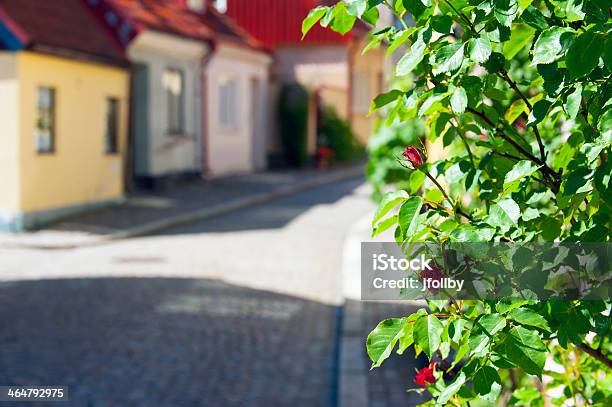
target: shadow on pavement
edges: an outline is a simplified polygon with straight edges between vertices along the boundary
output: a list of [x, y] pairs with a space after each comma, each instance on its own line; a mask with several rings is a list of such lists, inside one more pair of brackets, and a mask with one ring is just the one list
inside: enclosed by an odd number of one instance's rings
[[[69, 385], [70, 403], [41, 403], [45, 406], [112, 407], [116, 406], [161, 407], [188, 406], [332, 406], [336, 397], [334, 380], [337, 312], [335, 307], [288, 296], [243, 288], [208, 279], [107, 279], [45, 280], [0, 283], [0, 385]], [[19, 404], [0, 402], [2, 406], [15, 406]], [[31, 407], [36, 403], [22, 403]]]
[[363, 178], [359, 177], [301, 192], [290, 196], [278, 198], [266, 203], [232, 212], [228, 214], [186, 226], [182, 226], [162, 231], [157, 235], [194, 234], [212, 232], [221, 233], [238, 231], [282, 228], [303, 213], [315, 206], [320, 205], [332, 204], [349, 195], [353, 194], [357, 188], [363, 184]]

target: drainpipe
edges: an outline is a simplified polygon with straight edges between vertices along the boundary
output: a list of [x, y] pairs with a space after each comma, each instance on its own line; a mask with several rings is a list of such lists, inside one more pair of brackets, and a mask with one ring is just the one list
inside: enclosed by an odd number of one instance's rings
[[207, 81], [208, 77], [207, 72], [208, 67], [216, 49], [215, 44], [211, 41], [209, 45], [208, 53], [203, 56], [201, 64], [201, 111], [202, 117], [201, 121], [202, 133], [201, 141], [199, 146], [201, 154], [201, 176], [205, 178], [211, 174], [209, 155], [210, 148], [209, 143], [210, 139], [209, 128], [210, 122], [208, 114], [208, 85]]

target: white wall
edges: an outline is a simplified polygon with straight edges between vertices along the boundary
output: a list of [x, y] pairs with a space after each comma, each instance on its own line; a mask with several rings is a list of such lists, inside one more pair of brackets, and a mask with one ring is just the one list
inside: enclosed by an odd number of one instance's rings
[[347, 89], [349, 85], [348, 70], [348, 51], [346, 46], [300, 46], [296, 47], [281, 47], [277, 50], [276, 55], [275, 73], [277, 78], [282, 82], [298, 82], [307, 86], [328, 86], [338, 88]]
[[0, 52], [0, 172], [2, 179], [0, 190], [0, 230], [3, 223], [8, 223], [19, 208], [19, 186], [20, 182], [19, 163], [19, 96], [18, 63], [17, 53], [12, 52]]
[[[206, 104], [205, 171], [207, 176], [218, 176], [249, 172], [265, 166], [265, 145], [269, 126], [267, 122], [269, 65], [272, 59], [266, 54], [221, 43], [215, 50], [214, 55], [205, 67], [207, 106]], [[237, 125], [232, 128], [222, 127], [220, 120], [220, 83], [225, 77], [237, 81]], [[252, 82], [255, 78], [259, 81], [260, 91], [253, 93]], [[257, 129], [256, 123], [260, 123]]]
[[[199, 172], [201, 165], [201, 71], [202, 59], [208, 48], [202, 43], [155, 32], [148, 31], [141, 34], [129, 45], [128, 54], [132, 62], [147, 64], [149, 68], [149, 174], [145, 174], [153, 177], [188, 172]], [[168, 134], [168, 111], [165, 91], [162, 85], [162, 75], [166, 68], [174, 68], [182, 70], [184, 77], [184, 134]]]

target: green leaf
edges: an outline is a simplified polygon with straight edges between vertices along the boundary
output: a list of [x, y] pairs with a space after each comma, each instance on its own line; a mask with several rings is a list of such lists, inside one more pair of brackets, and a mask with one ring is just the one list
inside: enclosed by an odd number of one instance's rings
[[356, 20], [356, 16], [349, 14], [344, 3], [339, 1], [334, 8], [334, 17], [331, 23], [331, 29], [343, 35], [351, 31]]
[[347, 12], [352, 15], [358, 18], [361, 18], [363, 14], [366, 10], [368, 6], [367, 1], [365, 0], [348, 0], [350, 1], [346, 1], [346, 4]]
[[520, 217], [520, 207], [510, 198], [505, 198], [505, 199], [491, 206], [489, 216], [487, 222], [492, 226], [505, 228], [516, 225]]
[[373, 363], [372, 368], [379, 367], [390, 355], [399, 339], [398, 335], [401, 331], [406, 321], [402, 318], [391, 318], [380, 322], [377, 326], [368, 336], [366, 342], [366, 347], [368, 355]]
[[492, 367], [488, 366], [484, 366], [477, 371], [473, 380], [474, 390], [481, 395], [490, 394], [493, 383], [497, 383], [501, 385], [501, 379], [496, 369]]
[[535, 30], [527, 25], [523, 24], [515, 24], [512, 29], [510, 39], [503, 46], [503, 50], [502, 52], [506, 59], [512, 59], [524, 48], [532, 42], [535, 32]]
[[504, 182], [504, 190], [510, 184], [521, 180], [526, 177], [528, 177], [538, 171], [539, 167], [532, 162], [528, 160], [523, 160], [516, 163], [512, 169], [506, 175]]
[[527, 124], [534, 125], [540, 123], [545, 118], [549, 111], [551, 106], [552, 106], [552, 102], [544, 99], [539, 101], [534, 105], [533, 104], [533, 109], [529, 115]]
[[567, 52], [566, 60], [566, 64], [572, 79], [575, 79], [587, 75], [596, 67], [603, 52], [605, 38], [601, 35], [588, 31], [579, 35]]
[[530, 330], [519, 326], [511, 329], [505, 343], [505, 352], [508, 359], [529, 374], [541, 376], [546, 359], [546, 347], [540, 338], [536, 331]]
[[604, 64], [609, 71], [612, 71], [612, 37], [611, 39], [610, 37], [606, 39], [605, 43], [603, 56]]
[[499, 314], [487, 314], [478, 319], [477, 323], [485, 332], [488, 336], [492, 336], [501, 330], [506, 326], [506, 319]]
[[457, 376], [452, 383], [447, 386], [440, 394], [437, 399], [437, 405], [441, 404], [442, 405], [448, 402], [453, 395], [458, 391], [465, 382], [466, 378], [465, 373], [461, 371]]
[[450, 99], [451, 107], [454, 112], [458, 114], [463, 114], [467, 108], [468, 100], [466, 90], [462, 87], [456, 87], [453, 92]]
[[565, 52], [565, 46], [564, 48], [565, 41], [562, 41], [562, 37], [568, 35], [568, 31], [567, 29], [555, 26], [548, 29], [542, 32], [536, 41], [533, 53], [534, 57], [532, 63], [533, 65], [538, 64], [546, 64], [551, 63], [562, 57]]
[[403, 93], [402, 91], [395, 89], [388, 92], [378, 95], [372, 102], [370, 111], [373, 111], [379, 109], [384, 106], [398, 99]]
[[373, 218], [372, 225], [373, 226], [385, 215], [394, 208], [400, 203], [408, 199], [409, 197], [408, 192], [401, 190], [397, 191], [386, 193], [381, 201], [375, 213]]
[[310, 10], [307, 16], [303, 21], [302, 26], [302, 35], [303, 39], [313, 26], [327, 13], [330, 8], [324, 6], [320, 6]]
[[507, 110], [504, 115], [504, 119], [510, 124], [512, 124], [519, 118], [522, 113], [528, 113], [528, 109], [525, 102], [521, 97], [512, 103]]
[[[412, 15], [415, 21], [419, 21], [427, 19], [433, 12], [433, 8], [430, 3], [428, 7], [420, 0], [402, 0], [403, 5], [406, 10]], [[400, 1], [398, 0], [396, 3]]]
[[504, 300], [506, 301], [501, 301], [496, 304], [496, 309], [499, 313], [503, 314], [528, 303], [528, 300], [514, 300], [510, 301]]
[[403, 203], [400, 209], [398, 222], [402, 231], [402, 235], [407, 238], [413, 233], [416, 226], [416, 221], [423, 205], [420, 197], [416, 196], [412, 197]]
[[525, 10], [522, 15], [523, 21], [532, 27], [540, 31], [546, 30], [549, 26], [545, 16], [537, 8], [530, 6], [523, 10]]
[[582, 84], [578, 83], [573, 93], [568, 96], [564, 104], [564, 108], [569, 117], [572, 119], [576, 118], [577, 115], [580, 110], [581, 106], [582, 98], [582, 90], [583, 92]]
[[393, 54], [397, 48], [406, 43], [406, 42], [414, 32], [416, 29], [416, 27], [412, 27], [408, 29], [399, 32], [394, 35], [392, 40], [390, 43], [386, 53], [387, 58]]
[[438, 350], [441, 342], [441, 337], [443, 330], [443, 326], [439, 319], [435, 315], [429, 314], [430, 315], [425, 315], [416, 320], [413, 333], [415, 344], [419, 346], [430, 359], [434, 352]]
[[447, 15], [436, 15], [432, 17], [431, 22], [432, 28], [437, 32], [444, 34], [450, 34], [453, 21], [451, 17]]
[[550, 328], [545, 318], [539, 314], [532, 310], [527, 308], [517, 308], [512, 310], [508, 313], [507, 317], [519, 323], [519, 324], [537, 327], [545, 330], [550, 332]]
[[372, 233], [372, 237], [375, 237], [379, 235], [393, 226], [398, 224], [398, 217], [399, 216], [395, 215], [388, 218], [377, 223], [375, 227], [373, 228]]
[[435, 69], [437, 73], [442, 73], [457, 70], [461, 65], [463, 61], [464, 51], [464, 43], [460, 42], [457, 42], [441, 47], [435, 55]]
[[495, 17], [500, 24], [507, 27], [511, 27], [513, 20], [517, 18], [520, 11], [520, 8], [517, 0], [493, 0], [495, 7]]
[[481, 37], [479, 38], [473, 38], [470, 42], [470, 57], [474, 62], [478, 63], [482, 63], [488, 60], [492, 52], [492, 48], [490, 40], [486, 38]]
[[398, 61], [396, 69], [396, 76], [403, 76], [411, 73], [418, 64], [422, 61], [427, 44], [431, 38], [432, 31], [431, 28], [422, 28], [417, 34], [417, 38], [403, 57]]

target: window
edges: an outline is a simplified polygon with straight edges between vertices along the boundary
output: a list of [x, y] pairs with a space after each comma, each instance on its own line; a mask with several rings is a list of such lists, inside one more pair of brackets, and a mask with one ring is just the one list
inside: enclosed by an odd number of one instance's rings
[[213, 2], [216, 9], [221, 13], [225, 13], [227, 10], [227, 0], [214, 0]]
[[187, 4], [188, 8], [192, 10], [192, 11], [201, 12], [204, 10], [204, 1], [206, 0], [187, 0]]
[[118, 153], [119, 145], [118, 131], [119, 127], [119, 101], [115, 98], [107, 98], [106, 109], [106, 120], [105, 143], [105, 152], [108, 154], [113, 154]]
[[355, 72], [353, 76], [353, 85], [352, 83], [353, 92], [352, 96], [353, 100], [353, 111], [357, 113], [368, 113], [371, 101], [370, 88], [370, 78], [368, 72]]
[[35, 129], [36, 147], [36, 151], [41, 154], [53, 153], [55, 149], [55, 90], [47, 87], [39, 87], [37, 90], [37, 104]]
[[219, 121], [222, 127], [227, 128], [238, 128], [238, 85], [236, 80], [231, 78], [220, 78], [219, 84], [220, 88], [219, 103]]
[[184, 129], [184, 76], [181, 70], [175, 69], [165, 69], [162, 80], [164, 89], [166, 93], [168, 121], [168, 133], [173, 134], [182, 134]]

